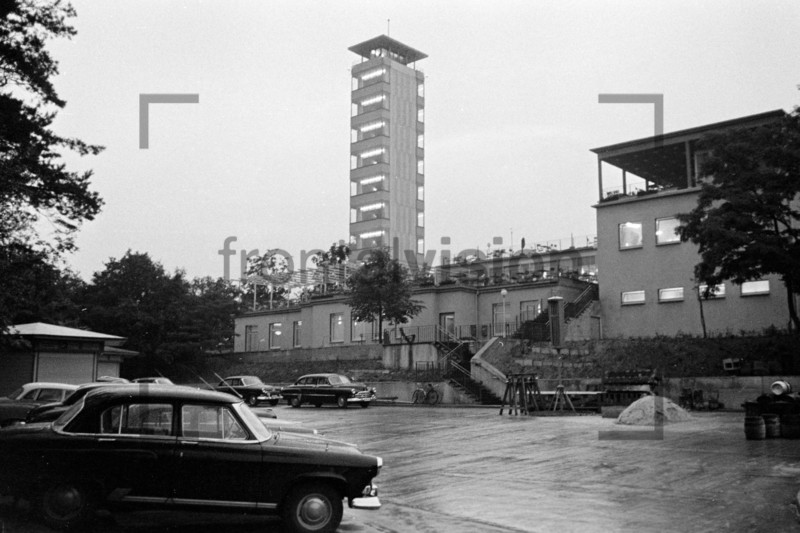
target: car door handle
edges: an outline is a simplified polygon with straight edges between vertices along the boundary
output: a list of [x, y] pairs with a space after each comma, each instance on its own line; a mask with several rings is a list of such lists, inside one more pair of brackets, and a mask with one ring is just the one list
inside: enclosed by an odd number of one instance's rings
[[115, 438], [98, 438], [98, 443], [111, 442], [116, 442], [117, 439]]
[[180, 443], [181, 445], [188, 446], [195, 446], [199, 444], [199, 442], [194, 440], [181, 440]]

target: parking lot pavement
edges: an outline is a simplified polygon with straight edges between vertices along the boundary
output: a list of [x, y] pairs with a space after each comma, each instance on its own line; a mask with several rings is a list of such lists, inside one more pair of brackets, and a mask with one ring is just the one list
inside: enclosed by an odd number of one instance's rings
[[[291, 409], [283, 406], [275, 408], [278, 417], [319, 429], [329, 437], [359, 444], [364, 452], [382, 456], [386, 464], [377, 478], [383, 508], [375, 512], [346, 509], [339, 532], [493, 533], [498, 532], [641, 532], [800, 531], [794, 504], [800, 484], [800, 441], [781, 439], [750, 441], [744, 439], [743, 413], [694, 413], [691, 422], [664, 426], [663, 440], [600, 440], [601, 430], [643, 431], [639, 428], [621, 427], [596, 415], [554, 417], [500, 416], [497, 409], [429, 407], [312, 408]], [[102, 519], [97, 530], [112, 533], [266, 533], [282, 531], [275, 518], [139, 511]], [[4, 532], [42, 533], [48, 530], [11, 509], [8, 501], [1, 507]]]

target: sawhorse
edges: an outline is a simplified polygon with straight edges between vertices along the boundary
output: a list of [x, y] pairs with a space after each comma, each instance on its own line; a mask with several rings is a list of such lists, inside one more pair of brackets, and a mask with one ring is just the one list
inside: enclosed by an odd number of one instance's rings
[[537, 411], [544, 405], [538, 385], [538, 378], [536, 374], [510, 374], [507, 379], [506, 383], [506, 387], [499, 414], [502, 415], [505, 405], [508, 405], [508, 413], [516, 415], [519, 413], [531, 415], [533, 411]]

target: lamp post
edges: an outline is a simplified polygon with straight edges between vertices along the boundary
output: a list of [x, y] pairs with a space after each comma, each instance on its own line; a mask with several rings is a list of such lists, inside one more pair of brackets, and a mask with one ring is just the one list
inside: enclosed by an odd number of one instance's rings
[[506, 335], [506, 306], [505, 308], [506, 301], [506, 297], [508, 293], [507, 289], [502, 289], [500, 293], [501, 294], [502, 302], [503, 329], [502, 333], [504, 338]]

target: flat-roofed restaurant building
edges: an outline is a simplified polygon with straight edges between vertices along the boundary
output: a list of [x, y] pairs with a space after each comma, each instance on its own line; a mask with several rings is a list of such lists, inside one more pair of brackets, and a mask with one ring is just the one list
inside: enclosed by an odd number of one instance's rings
[[91, 382], [102, 376], [118, 377], [121, 363], [124, 358], [137, 355], [137, 352], [117, 348], [127, 340], [123, 337], [38, 322], [11, 326], [6, 335], [13, 339], [12, 348], [4, 348], [0, 353], [0, 396], [9, 393], [21, 385], [30, 382], [40, 381], [79, 384]]
[[[698, 141], [709, 132], [754, 127], [779, 120], [785, 112], [778, 110], [666, 134], [593, 149], [597, 155], [599, 198], [596, 208], [598, 241], [597, 264], [601, 314], [604, 337], [625, 337], [686, 334], [703, 334], [693, 268], [700, 258], [696, 245], [690, 242], [682, 243], [674, 230], [679, 225], [676, 214], [690, 212], [696, 205], [699, 193], [698, 172], [704, 154], [698, 150]], [[735, 333], [760, 331], [771, 326], [785, 328], [789, 322], [786, 288], [777, 276], [770, 276], [738, 286], [727, 280], [713, 298], [702, 302], [707, 331], [711, 333]]]
[[[560, 245], [555, 241], [549, 241], [546, 252], [532, 248], [504, 257], [476, 259], [460, 258], [438, 268], [428, 276], [417, 279], [413, 295], [425, 308], [405, 325], [383, 324], [384, 332], [379, 332], [376, 324], [354, 322], [347, 301], [347, 293], [337, 289], [313, 289], [303, 299], [277, 302], [271, 308], [256, 308], [236, 317], [234, 351], [238, 353], [271, 353], [274, 357], [328, 359], [383, 358], [388, 367], [413, 368], [414, 363], [438, 360], [443, 344], [454, 342], [480, 343], [494, 336], [513, 334], [526, 322], [541, 318], [552, 296], [561, 296], [566, 304], [581, 303], [575, 314], [580, 316], [570, 322], [568, 334], [578, 338], [599, 338], [599, 320], [592, 308], [596, 301], [595, 263], [595, 239], [579, 242], [569, 239]], [[409, 340], [414, 344], [413, 350], [408, 349]]]
[[373, 249], [390, 247], [401, 250], [400, 260], [406, 262], [407, 252], [420, 259], [424, 253], [424, 192], [425, 182], [424, 159], [424, 74], [416, 68], [416, 62], [428, 56], [388, 36], [382, 35], [348, 48], [361, 58], [352, 68], [350, 204], [350, 245], [354, 261], [363, 258], [363, 252]]

